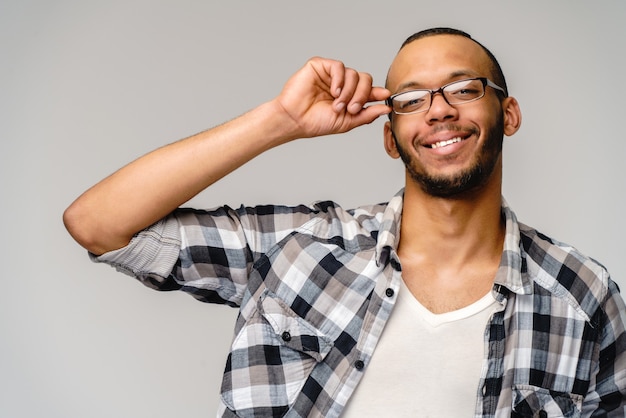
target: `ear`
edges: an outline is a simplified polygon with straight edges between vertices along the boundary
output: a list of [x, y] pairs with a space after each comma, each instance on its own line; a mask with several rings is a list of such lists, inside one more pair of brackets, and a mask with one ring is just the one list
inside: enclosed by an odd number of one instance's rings
[[387, 153], [390, 157], [396, 159], [400, 157], [400, 155], [397, 149], [397, 145], [394, 138], [394, 134], [392, 130], [392, 126], [390, 121], [386, 121], [384, 125], [384, 146]]
[[522, 117], [521, 112], [518, 101], [513, 97], [507, 97], [502, 101], [502, 105], [504, 118], [504, 135], [511, 136], [517, 132], [521, 125]]

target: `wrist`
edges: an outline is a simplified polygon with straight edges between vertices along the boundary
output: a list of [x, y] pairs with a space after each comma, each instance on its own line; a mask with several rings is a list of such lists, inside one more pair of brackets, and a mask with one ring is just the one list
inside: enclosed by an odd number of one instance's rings
[[271, 142], [271, 146], [276, 146], [298, 139], [306, 137], [300, 125], [288, 112], [276, 98], [261, 105], [258, 109], [264, 121], [262, 125], [266, 132], [267, 137]]

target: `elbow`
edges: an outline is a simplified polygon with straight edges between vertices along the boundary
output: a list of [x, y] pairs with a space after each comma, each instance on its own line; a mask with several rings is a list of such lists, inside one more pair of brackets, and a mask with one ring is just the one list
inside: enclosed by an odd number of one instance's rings
[[100, 255], [112, 249], [106, 243], [106, 234], [103, 234], [97, 220], [97, 214], [93, 211], [86, 207], [77, 200], [63, 212], [63, 222], [66, 229], [74, 240], [85, 249], [96, 255]]
[[63, 213], [63, 224], [68, 232], [75, 241], [87, 250], [92, 252], [94, 245], [93, 235], [90, 234], [88, 224], [90, 223], [81, 209], [81, 205], [77, 202], [73, 202]]

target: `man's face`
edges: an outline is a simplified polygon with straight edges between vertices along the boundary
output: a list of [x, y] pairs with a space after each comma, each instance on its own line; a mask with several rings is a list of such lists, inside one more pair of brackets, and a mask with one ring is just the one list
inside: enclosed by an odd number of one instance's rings
[[[386, 124], [385, 131], [386, 147], [391, 156], [402, 158], [411, 179], [430, 195], [442, 197], [454, 196], [480, 187], [488, 181], [496, 166], [502, 163], [500, 159], [504, 130], [502, 105], [493, 88], [487, 87], [485, 97], [473, 102], [450, 106], [439, 93], [433, 97], [430, 109], [425, 112], [405, 115], [392, 115], [392, 122]], [[436, 89], [448, 83], [466, 78], [479, 77], [492, 78], [489, 59], [483, 49], [468, 38], [452, 35], [436, 35], [413, 41], [401, 50], [390, 68], [387, 87], [394, 93], [417, 88]]]

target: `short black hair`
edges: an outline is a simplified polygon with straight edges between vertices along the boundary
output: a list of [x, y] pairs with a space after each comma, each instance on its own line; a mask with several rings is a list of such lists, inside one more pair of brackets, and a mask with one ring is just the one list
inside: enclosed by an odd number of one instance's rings
[[440, 35], [451, 35], [462, 36], [471, 40], [481, 47], [488, 57], [490, 61], [491, 70], [492, 72], [493, 82], [504, 89], [504, 96], [508, 98], [508, 89], [504, 75], [500, 65], [494, 55], [483, 45], [474, 39], [468, 33], [461, 30], [445, 27], [436, 27], [434, 28], [426, 29], [415, 33], [407, 38], [401, 45], [400, 50], [410, 43], [416, 40], [431, 36]]

